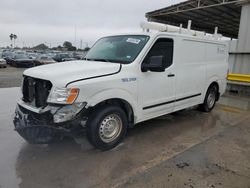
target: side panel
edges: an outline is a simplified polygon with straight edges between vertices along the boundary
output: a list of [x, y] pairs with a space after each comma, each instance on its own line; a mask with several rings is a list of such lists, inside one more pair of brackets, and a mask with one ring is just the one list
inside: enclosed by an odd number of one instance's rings
[[212, 82], [216, 81], [219, 85], [219, 91], [221, 95], [225, 92], [226, 86], [226, 80], [228, 68], [228, 46], [225, 44], [219, 44], [207, 43], [206, 46], [206, 67], [207, 71], [206, 78], [207, 82], [206, 83], [206, 88], [204, 89], [207, 89]]
[[201, 103], [204, 93], [203, 93], [206, 82], [206, 43], [198, 41], [186, 39], [180, 39], [177, 52], [178, 53], [177, 57], [178, 59], [176, 65], [176, 100], [186, 98], [188, 99], [177, 101], [175, 105], [175, 110], [183, 109], [184, 108]]

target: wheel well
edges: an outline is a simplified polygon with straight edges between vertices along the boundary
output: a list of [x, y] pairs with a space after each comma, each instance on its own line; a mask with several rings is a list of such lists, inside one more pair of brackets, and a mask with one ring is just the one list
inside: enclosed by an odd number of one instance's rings
[[134, 113], [132, 108], [130, 104], [126, 101], [122, 99], [116, 98], [112, 99], [109, 99], [101, 102], [90, 108], [92, 109], [91, 111], [101, 106], [109, 104], [115, 105], [121, 107], [123, 109], [127, 116], [129, 124], [128, 127], [130, 128], [134, 126]]
[[209, 88], [214, 85], [217, 87], [217, 92], [216, 101], [218, 101], [220, 96], [219, 89], [219, 84], [215, 81], [211, 83], [208, 88]]

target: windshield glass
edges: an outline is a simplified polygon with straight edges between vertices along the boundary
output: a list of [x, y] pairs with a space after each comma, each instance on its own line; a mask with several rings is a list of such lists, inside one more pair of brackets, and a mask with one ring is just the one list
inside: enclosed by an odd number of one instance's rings
[[52, 58], [48, 56], [46, 56], [42, 55], [44, 56], [39, 56], [35, 59], [40, 60], [52, 60]]
[[86, 60], [101, 61], [112, 62], [128, 64], [135, 60], [135, 59], [145, 45], [149, 38], [149, 36], [143, 35], [124, 35], [122, 36], [114, 36], [102, 38], [95, 43], [95, 44], [90, 50], [85, 57]]
[[23, 54], [17, 54], [17, 56], [16, 54], [14, 58], [17, 59], [29, 59], [28, 56], [27, 56]]

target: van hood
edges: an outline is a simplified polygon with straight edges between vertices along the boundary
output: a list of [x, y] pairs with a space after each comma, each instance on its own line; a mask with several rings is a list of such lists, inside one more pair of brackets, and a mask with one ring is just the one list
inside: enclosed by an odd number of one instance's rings
[[24, 75], [32, 77], [51, 81], [52, 84], [57, 87], [64, 87], [71, 82], [83, 79], [86, 79], [94, 77], [105, 76], [112, 74], [118, 73], [120, 71], [121, 65], [117, 63], [102, 62], [94, 61], [88, 61], [81, 60], [77, 61], [71, 61], [51, 64], [49, 65], [44, 65], [28, 69], [24, 71]]

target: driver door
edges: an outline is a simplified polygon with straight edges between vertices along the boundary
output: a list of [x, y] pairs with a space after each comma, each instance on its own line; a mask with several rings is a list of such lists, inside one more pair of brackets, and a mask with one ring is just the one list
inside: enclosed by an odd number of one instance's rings
[[141, 66], [143, 67], [143, 64], [150, 64], [150, 58], [155, 57], [163, 56], [162, 60], [162, 64], [163, 68], [160, 73], [153, 70], [148, 70], [144, 72], [142, 71], [140, 76], [139, 83], [139, 96], [138, 98], [141, 110], [142, 110], [142, 119], [144, 120], [159, 116], [173, 111], [174, 107], [175, 97], [175, 72], [173, 60], [173, 53], [174, 43], [173, 39], [169, 38], [158, 38], [147, 54], [143, 61]]

